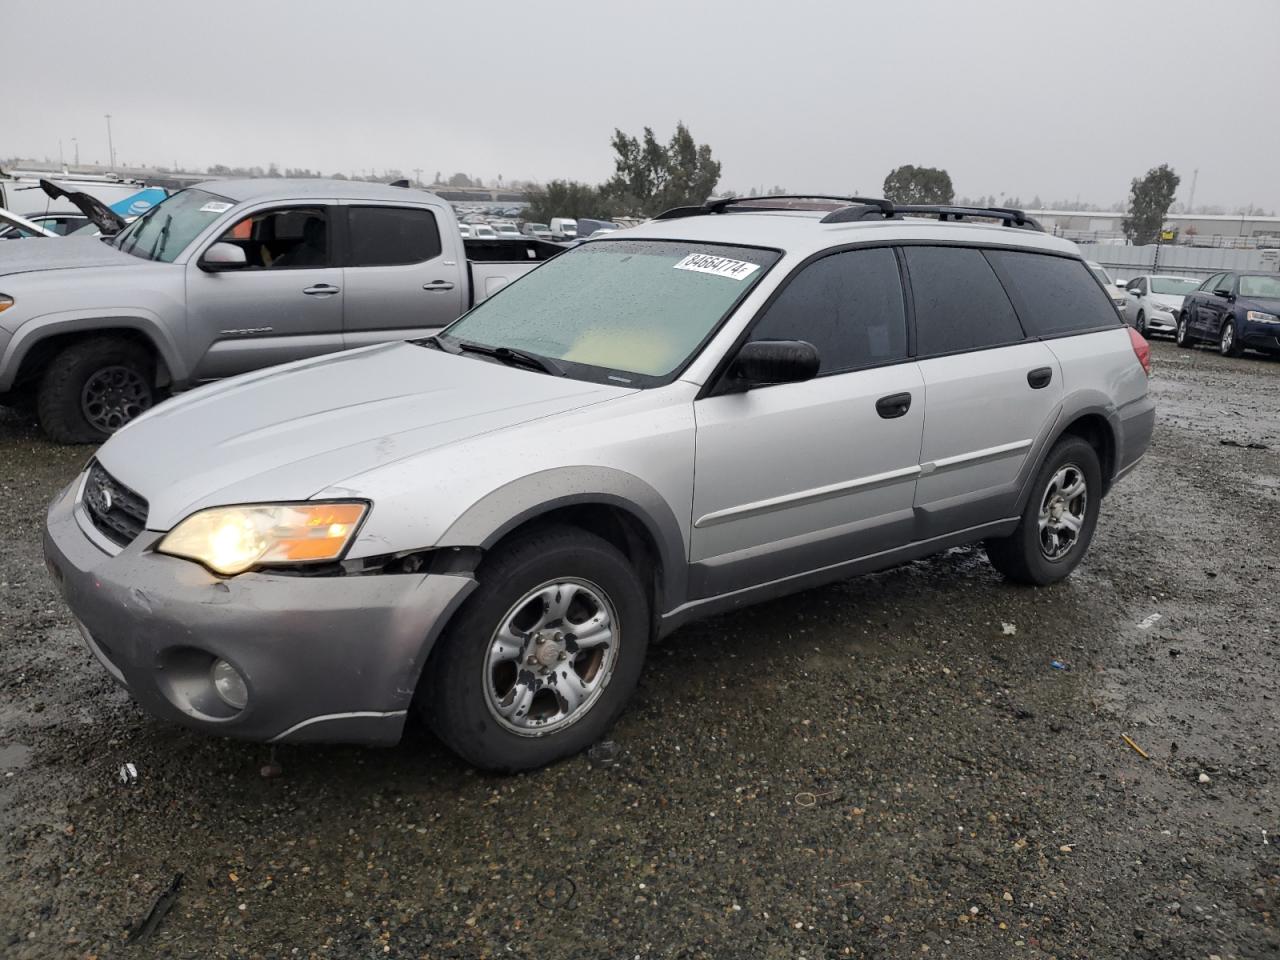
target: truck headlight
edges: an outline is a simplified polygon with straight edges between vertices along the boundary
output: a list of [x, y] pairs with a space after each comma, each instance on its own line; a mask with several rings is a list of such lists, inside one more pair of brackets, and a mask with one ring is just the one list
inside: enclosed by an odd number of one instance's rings
[[15, 302], [13, 298], [6, 295], [0, 294], [0, 312], [2, 312], [13, 306]]
[[1280, 316], [1258, 311], [1249, 310], [1246, 314], [1247, 320], [1253, 322], [1272, 324], [1280, 324]]
[[369, 507], [365, 502], [310, 502], [290, 504], [263, 504], [210, 508], [191, 515], [165, 536], [157, 548], [158, 552], [197, 561], [216, 573], [232, 576], [258, 566], [307, 564], [341, 559]]

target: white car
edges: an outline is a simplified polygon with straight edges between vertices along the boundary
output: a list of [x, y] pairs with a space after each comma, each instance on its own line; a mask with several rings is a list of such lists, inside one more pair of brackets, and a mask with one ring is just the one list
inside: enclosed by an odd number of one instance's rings
[[1086, 261], [1087, 265], [1105, 289], [1117, 311], [1123, 314], [1126, 303], [1126, 291], [1122, 289], [1125, 285], [1124, 280], [1114, 280], [1103, 266], [1095, 261]]
[[473, 236], [473, 230], [471, 225], [463, 223], [459, 223], [459, 229], [460, 235], [464, 238], [469, 238]]
[[479, 224], [473, 224], [471, 228], [473, 238], [495, 239], [498, 235], [492, 226], [481, 223]]
[[497, 236], [504, 239], [521, 239], [522, 235], [514, 223], [506, 221], [494, 221], [491, 225]]
[[1202, 282], [1194, 278], [1169, 275], [1145, 275], [1130, 280], [1125, 290], [1126, 302], [1122, 311], [1125, 321], [1146, 337], [1153, 333], [1173, 334], [1176, 330], [1178, 314], [1182, 307], [1184, 295], [1196, 289]]

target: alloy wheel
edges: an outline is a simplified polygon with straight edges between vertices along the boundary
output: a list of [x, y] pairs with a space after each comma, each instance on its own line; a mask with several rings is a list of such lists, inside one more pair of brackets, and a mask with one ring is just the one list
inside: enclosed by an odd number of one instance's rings
[[1088, 492], [1084, 474], [1080, 467], [1073, 463], [1065, 465], [1055, 472], [1042, 496], [1038, 520], [1040, 548], [1046, 559], [1056, 561], [1063, 559], [1075, 548], [1084, 525], [1088, 503]]
[[113, 433], [149, 409], [153, 403], [151, 389], [142, 375], [131, 367], [116, 365], [97, 370], [86, 381], [81, 392], [81, 410], [87, 422], [94, 428], [106, 434]]

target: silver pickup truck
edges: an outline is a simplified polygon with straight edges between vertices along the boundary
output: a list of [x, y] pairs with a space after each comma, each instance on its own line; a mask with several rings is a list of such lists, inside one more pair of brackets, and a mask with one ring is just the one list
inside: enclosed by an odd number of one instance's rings
[[112, 237], [38, 238], [0, 246], [0, 405], [34, 405], [45, 433], [59, 442], [100, 442], [171, 391], [267, 366], [372, 343], [417, 337], [448, 324], [476, 303], [563, 248], [538, 240], [463, 240], [448, 202], [428, 193], [396, 186], [344, 181], [261, 179], [208, 182], [175, 194]]

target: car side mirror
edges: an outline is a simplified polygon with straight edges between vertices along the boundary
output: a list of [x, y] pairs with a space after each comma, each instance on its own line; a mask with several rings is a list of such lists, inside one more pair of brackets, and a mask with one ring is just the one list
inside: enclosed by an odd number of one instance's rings
[[730, 366], [729, 375], [734, 387], [743, 390], [758, 386], [806, 381], [815, 377], [820, 369], [820, 358], [816, 347], [810, 342], [798, 340], [764, 340], [748, 342], [741, 348]]
[[243, 248], [229, 242], [216, 242], [208, 248], [198, 262], [200, 269], [210, 272], [217, 272], [240, 269], [248, 266], [247, 256]]
[[1230, 299], [1231, 294], [1229, 289], [1223, 288], [1218, 288], [1213, 291], [1213, 295], [1227, 299]]

